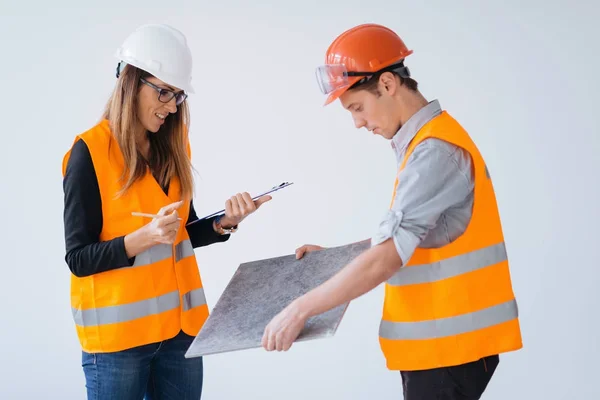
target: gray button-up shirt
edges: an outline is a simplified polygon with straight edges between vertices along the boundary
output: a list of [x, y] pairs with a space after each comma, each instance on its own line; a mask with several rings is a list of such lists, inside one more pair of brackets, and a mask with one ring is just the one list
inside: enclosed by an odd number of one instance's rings
[[[471, 217], [474, 185], [471, 159], [469, 153], [463, 149], [437, 138], [429, 138], [420, 143], [411, 154], [403, 170], [398, 173], [398, 184], [392, 209], [387, 211], [381, 221], [377, 231], [372, 240], [372, 247], [392, 237], [396, 248], [404, 264], [408, 262], [416, 247], [427, 248], [441, 247], [453, 241], [463, 233]], [[405, 123], [392, 139], [391, 144], [395, 152], [397, 163], [399, 169], [409, 144], [419, 130], [429, 121], [441, 113], [440, 103], [436, 100], [431, 102], [416, 113]]]

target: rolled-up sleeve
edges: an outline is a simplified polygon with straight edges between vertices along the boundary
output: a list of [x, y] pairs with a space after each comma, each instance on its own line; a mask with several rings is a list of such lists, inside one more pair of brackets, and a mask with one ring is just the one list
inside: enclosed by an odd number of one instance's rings
[[380, 244], [391, 238], [403, 263], [407, 263], [414, 252], [431, 230], [435, 228], [442, 214], [447, 210], [464, 202], [473, 189], [473, 184], [471, 178], [471, 159], [466, 151], [439, 139], [432, 138], [422, 141], [413, 151], [403, 170], [398, 173], [398, 183], [392, 208], [386, 211], [382, 218], [372, 239], [372, 247]]

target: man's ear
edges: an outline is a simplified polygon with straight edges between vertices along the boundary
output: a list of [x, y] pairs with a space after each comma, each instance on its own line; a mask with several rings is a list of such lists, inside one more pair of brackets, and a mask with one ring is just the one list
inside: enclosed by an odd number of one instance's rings
[[396, 80], [394, 75], [390, 72], [384, 72], [380, 77], [380, 81], [381, 85], [386, 92], [390, 95], [392, 95], [396, 92], [398, 84]]

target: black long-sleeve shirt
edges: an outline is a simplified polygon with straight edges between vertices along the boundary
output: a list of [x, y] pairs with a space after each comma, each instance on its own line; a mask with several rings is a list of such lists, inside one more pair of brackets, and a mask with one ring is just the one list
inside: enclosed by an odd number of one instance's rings
[[[79, 277], [87, 276], [114, 269], [132, 265], [135, 259], [127, 257], [124, 242], [124, 235], [107, 241], [99, 241], [103, 222], [100, 191], [94, 167], [88, 147], [83, 140], [79, 140], [74, 145], [68, 162], [63, 182], [64, 196], [64, 229], [66, 249], [65, 261], [73, 274]], [[231, 235], [220, 235], [215, 232], [212, 225], [214, 218], [198, 222], [186, 228], [192, 244], [194, 248], [205, 246], [215, 243], [227, 241]], [[191, 201], [188, 222], [198, 218]], [[169, 188], [164, 188], [166, 193]]]

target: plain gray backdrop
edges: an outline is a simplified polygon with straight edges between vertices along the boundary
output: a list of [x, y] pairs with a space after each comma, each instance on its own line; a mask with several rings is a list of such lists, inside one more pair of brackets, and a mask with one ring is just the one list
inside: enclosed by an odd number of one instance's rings
[[[535, 1], [518, 2], [349, 0], [307, 1], [186, 1], [2, 2], [0, 9], [1, 60], [0, 64], [2, 212], [0, 399], [83, 399], [85, 392], [80, 350], [69, 306], [69, 271], [64, 261], [62, 159], [76, 135], [96, 124], [115, 81], [114, 51], [134, 28], [149, 21], [170, 23], [186, 34], [193, 52], [195, 95], [190, 96], [193, 162], [197, 172], [196, 205], [199, 215], [220, 209], [228, 197], [240, 191], [255, 193], [286, 180], [295, 182], [245, 221], [230, 242], [196, 250], [209, 304], [212, 308], [240, 262], [291, 253], [304, 242], [335, 246], [370, 237], [390, 201], [396, 166], [389, 142], [354, 127], [350, 114], [337, 103], [325, 108], [313, 71], [323, 61], [327, 46], [341, 32], [363, 22], [377, 22], [393, 28], [415, 52], [406, 60], [427, 99], [435, 99], [467, 128], [486, 159], [496, 188], [510, 260], [513, 282], [520, 309], [524, 349], [504, 356], [484, 399], [598, 399], [598, 283], [598, 141], [597, 95], [599, 91], [598, 10], [597, 2]], [[204, 399], [401, 399], [400, 373], [387, 370], [376, 339], [384, 290], [382, 286], [352, 302], [335, 338], [296, 344], [286, 353], [268, 353], [259, 349], [206, 357]]]

